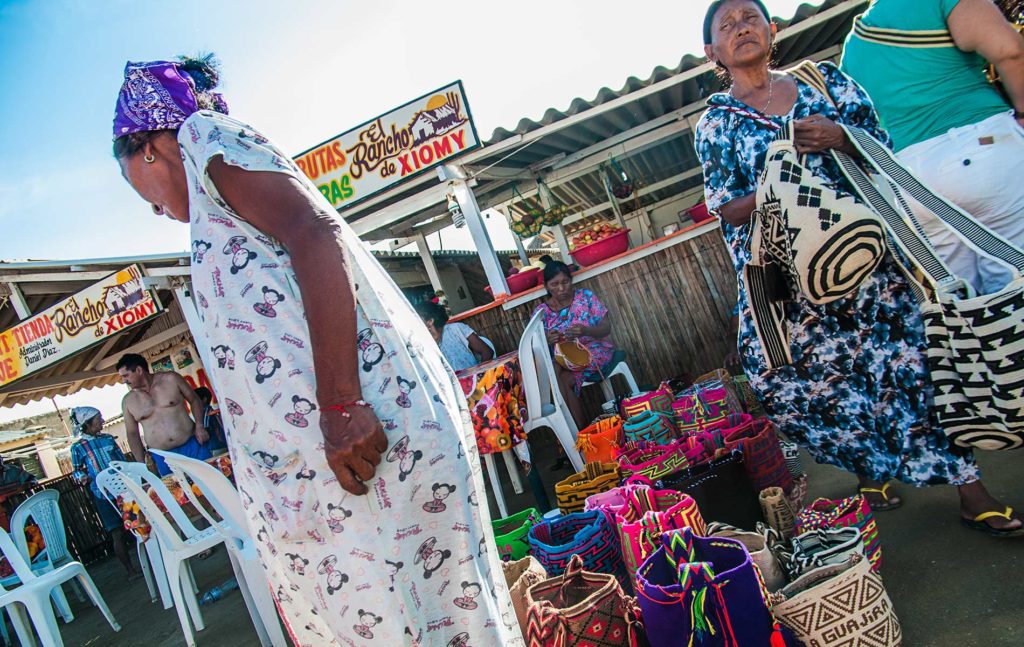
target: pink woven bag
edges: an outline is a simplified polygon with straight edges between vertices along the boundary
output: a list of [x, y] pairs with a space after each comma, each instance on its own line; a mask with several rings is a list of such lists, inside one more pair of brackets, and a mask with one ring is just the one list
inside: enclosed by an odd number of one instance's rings
[[628, 444], [618, 458], [620, 473], [623, 480], [636, 476], [641, 476], [653, 481], [685, 468], [688, 464], [685, 454], [685, 447], [679, 440], [667, 445], [657, 445], [647, 442], [634, 443]]
[[818, 499], [800, 512], [796, 520], [796, 535], [823, 528], [831, 528], [854, 527], [860, 530], [865, 552], [874, 571], [878, 572], [881, 566], [882, 553], [877, 525], [867, 501], [862, 495], [858, 494], [841, 500]]
[[629, 576], [633, 579], [642, 562], [661, 545], [660, 538], [665, 531], [691, 527], [696, 535], [706, 535], [706, 525], [695, 500], [687, 494], [672, 490], [657, 490], [645, 485], [631, 485], [626, 487], [625, 494], [626, 504], [618, 510], [615, 521], [619, 531], [624, 560]]
[[621, 415], [625, 420], [645, 411], [653, 411], [665, 413], [672, 413], [672, 402], [675, 396], [665, 385], [656, 390], [635, 396], [623, 399], [621, 405]]

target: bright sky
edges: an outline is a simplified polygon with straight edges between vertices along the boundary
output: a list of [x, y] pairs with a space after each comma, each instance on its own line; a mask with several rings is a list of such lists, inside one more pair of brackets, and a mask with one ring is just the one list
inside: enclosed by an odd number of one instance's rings
[[[701, 26], [705, 1], [607, 0], [519, 0], [512, 2], [449, 0], [438, 7], [410, 1], [295, 0], [291, 2], [180, 0], [172, 4], [114, 0], [0, 0], [0, 221], [0, 259], [74, 259], [181, 251], [187, 248], [188, 228], [154, 215], [122, 179], [110, 152], [113, 109], [125, 62], [169, 58], [182, 53], [214, 51], [223, 62], [222, 90], [234, 116], [255, 125], [287, 152], [297, 153], [452, 80], [462, 79], [480, 136], [486, 140], [497, 126], [513, 129], [520, 118], [540, 119], [547, 108], [565, 109], [576, 96], [591, 100], [602, 86], [619, 89], [630, 75], [645, 79], [656, 66], [675, 67], [685, 53], [702, 53]], [[118, 412], [121, 390], [105, 388], [57, 400], [61, 407], [96, 401], [107, 417]], [[0, 421], [52, 409], [48, 402], [0, 411]], [[800, 3], [794, 0], [767, 0], [773, 14], [790, 17]], [[452, 231], [444, 240], [447, 248], [471, 248], [466, 230]], [[511, 249], [511, 238], [494, 228], [495, 245]]]

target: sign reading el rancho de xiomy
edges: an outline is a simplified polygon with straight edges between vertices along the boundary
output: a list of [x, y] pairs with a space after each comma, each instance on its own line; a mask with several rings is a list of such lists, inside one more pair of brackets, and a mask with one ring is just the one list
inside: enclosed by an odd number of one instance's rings
[[480, 146], [461, 82], [457, 81], [419, 98], [321, 144], [295, 157], [296, 163], [337, 210], [341, 209]]
[[142, 285], [142, 269], [137, 265], [132, 265], [109, 276], [42, 312], [0, 333], [0, 386], [6, 385], [60, 361], [160, 313], [162, 308], [153, 294]]

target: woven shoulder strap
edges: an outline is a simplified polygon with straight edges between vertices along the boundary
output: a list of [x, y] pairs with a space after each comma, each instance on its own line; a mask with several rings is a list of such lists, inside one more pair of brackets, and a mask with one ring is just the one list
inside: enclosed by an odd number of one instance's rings
[[823, 74], [814, 61], [806, 60], [797, 65], [786, 70], [785, 73], [803, 82], [818, 91], [831, 101], [832, 101], [825, 78]]
[[863, 130], [844, 126], [850, 141], [869, 165], [892, 190], [903, 214], [899, 214], [870, 181], [862, 169], [848, 158], [837, 157], [840, 167], [853, 184], [861, 198], [875, 209], [884, 219], [901, 250], [909, 257], [915, 268], [920, 270], [934, 287], [948, 291], [957, 288], [963, 282], [953, 275], [938, 256], [904, 197], [904, 192], [931, 212], [949, 229], [977, 253], [1002, 263], [1013, 269], [1019, 277], [1024, 271], [1024, 251], [927, 187], [898, 161], [891, 151]]

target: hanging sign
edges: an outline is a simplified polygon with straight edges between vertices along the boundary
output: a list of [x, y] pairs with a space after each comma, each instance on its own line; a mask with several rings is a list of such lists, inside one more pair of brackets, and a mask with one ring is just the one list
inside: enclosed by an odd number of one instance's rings
[[155, 295], [142, 284], [143, 273], [139, 265], [132, 265], [90, 286], [44, 311], [0, 333], [0, 386], [6, 385], [63, 360], [159, 314], [163, 310]]
[[334, 207], [340, 210], [457, 157], [480, 146], [461, 82], [456, 82], [423, 96], [323, 143], [295, 157], [296, 163]]

